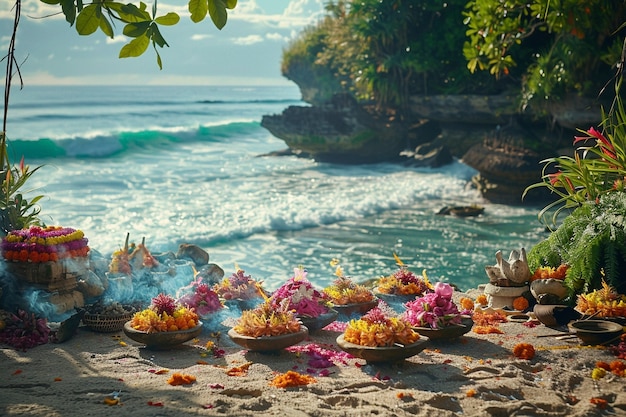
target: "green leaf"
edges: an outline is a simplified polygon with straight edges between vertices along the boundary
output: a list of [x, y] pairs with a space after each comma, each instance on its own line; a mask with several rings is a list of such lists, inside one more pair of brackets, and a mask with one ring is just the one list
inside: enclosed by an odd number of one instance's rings
[[132, 40], [121, 49], [119, 54], [119, 58], [136, 57], [141, 56], [145, 52], [148, 47], [150, 43], [150, 39], [145, 34]]
[[227, 22], [227, 14], [226, 7], [223, 0], [208, 0], [209, 6], [209, 13], [212, 20], [214, 24], [217, 28], [221, 30], [225, 26]]
[[157, 61], [157, 65], [158, 65], [160, 70], [162, 70], [162, 61], [160, 55], [155, 46], [155, 50]]
[[143, 21], [142, 22], [130, 23], [125, 26], [123, 30], [123, 34], [130, 37], [136, 38], [144, 35], [150, 26], [151, 22]]
[[208, 5], [207, 0], [190, 0], [188, 4], [188, 9], [191, 15], [190, 16], [191, 20], [195, 23], [197, 23], [205, 19], [208, 12]]
[[[61, 4], [62, 11], [66, 18], [66, 21], [71, 24], [70, 25], [74, 24], [74, 23], [76, 19], [76, 8], [73, 0], [62, 0], [60, 4]], [[49, 3], [52, 4], [54, 3]]]
[[100, 24], [100, 20], [102, 17], [100, 6], [94, 4], [90, 4], [83, 9], [77, 17], [76, 22], [76, 28], [77, 32], [81, 35], [88, 35], [92, 34], [99, 28]]
[[159, 45], [160, 47], [169, 46], [165, 40], [162, 36], [158, 27], [156, 24], [152, 24], [151, 27], [151, 37], [152, 41]]
[[39, 0], [43, 3], [51, 5], [58, 4], [62, 3], [61, 2], [61, 0]]
[[235, 8], [237, 4], [237, 0], [226, 0], [226, 8], [230, 9], [234, 9]]
[[125, 5], [118, 3], [114, 3], [120, 6], [116, 8], [110, 7], [118, 12], [119, 16], [123, 21], [128, 22], [132, 22], [151, 21], [150, 15], [145, 11], [130, 3]]
[[105, 16], [102, 16], [100, 20], [100, 24], [99, 26], [103, 33], [105, 33], [108, 37], [113, 38], [114, 36], [113, 30], [112, 26], [108, 20]]
[[161, 25], [170, 26], [177, 24], [180, 20], [180, 19], [179, 15], [173, 12], [170, 12], [163, 16], [157, 17], [154, 21], [159, 24]]

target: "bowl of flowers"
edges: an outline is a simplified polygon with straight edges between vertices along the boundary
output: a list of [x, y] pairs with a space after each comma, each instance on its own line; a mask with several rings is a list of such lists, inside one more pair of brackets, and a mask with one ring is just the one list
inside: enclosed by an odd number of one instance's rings
[[202, 323], [194, 310], [176, 302], [174, 298], [165, 294], [160, 294], [152, 299], [149, 307], [134, 314], [130, 320], [124, 324], [123, 331], [130, 339], [146, 345], [149, 349], [169, 349], [186, 342], [198, 336], [202, 331]]
[[246, 275], [244, 270], [236, 266], [236, 271], [230, 277], [226, 277], [218, 283], [214, 284], [213, 289], [225, 302], [226, 306], [235, 306], [242, 310], [251, 309], [255, 307], [262, 302], [267, 295], [262, 287], [262, 283], [253, 279], [250, 275]]
[[461, 336], [470, 331], [473, 325], [473, 321], [471, 317], [470, 311], [460, 311], [452, 299], [454, 291], [453, 287], [446, 283], [439, 282], [434, 285], [433, 291], [429, 292], [418, 298], [405, 304], [405, 310], [400, 316], [411, 324], [414, 330], [420, 334], [426, 336], [431, 340], [450, 340]]
[[202, 277], [196, 273], [196, 278], [188, 286], [184, 287], [179, 290], [182, 294], [178, 299], [178, 303], [191, 309], [202, 318], [207, 318], [212, 314], [220, 310], [224, 307], [217, 293], [207, 284], [202, 281]]
[[244, 310], [233, 328], [228, 331], [228, 335], [233, 342], [249, 350], [264, 352], [280, 350], [298, 343], [308, 337], [308, 329], [298, 319], [286, 300], [278, 304], [272, 304], [269, 300], [250, 310]]
[[583, 315], [582, 319], [594, 317], [598, 319], [613, 321], [626, 325], [626, 295], [619, 294], [612, 286], [603, 281], [602, 288], [585, 294], [579, 294], [577, 297], [576, 310]]
[[270, 297], [269, 302], [277, 308], [281, 303], [286, 302], [289, 309], [294, 310], [296, 315], [307, 328], [311, 332], [321, 329], [334, 321], [338, 315], [337, 311], [332, 309], [332, 304], [329, 296], [322, 291], [317, 290], [307, 278], [307, 270], [299, 267], [294, 269], [294, 275], [276, 290]]
[[561, 264], [557, 268], [546, 266], [538, 267], [530, 278], [530, 289], [531, 293], [540, 304], [558, 304], [559, 301], [564, 299], [568, 294], [568, 290], [564, 282], [569, 265]]
[[397, 362], [417, 354], [423, 350], [429, 339], [421, 335], [413, 330], [410, 323], [399, 317], [387, 306], [374, 307], [359, 319], [350, 320], [343, 334], [337, 337], [336, 341], [339, 347], [346, 352], [358, 358], [364, 359], [368, 362]]
[[372, 291], [364, 285], [355, 283], [348, 277], [344, 276], [343, 269], [338, 265], [338, 261], [332, 260], [330, 266], [336, 266], [335, 274], [338, 278], [330, 285], [322, 290], [330, 299], [333, 304], [333, 309], [337, 311], [340, 315], [349, 316], [353, 314], [363, 315], [373, 308], [377, 306], [379, 301]]
[[395, 272], [387, 276], [382, 276], [377, 280], [374, 292], [378, 298], [382, 299], [397, 310], [399, 310], [402, 304], [415, 299], [433, 288], [429, 281], [425, 269], [420, 277], [408, 269], [406, 265], [402, 262], [396, 254], [393, 254], [399, 269]]

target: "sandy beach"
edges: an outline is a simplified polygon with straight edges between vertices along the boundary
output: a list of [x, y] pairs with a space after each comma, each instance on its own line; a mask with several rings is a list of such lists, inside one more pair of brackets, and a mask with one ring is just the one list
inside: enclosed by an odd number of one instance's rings
[[[222, 322], [206, 325], [198, 338], [170, 350], [150, 350], [128, 338], [123, 332], [100, 333], [81, 326], [71, 339], [63, 343], [42, 345], [23, 352], [2, 345], [0, 352], [0, 415], [7, 416], [217, 416], [360, 416], [373, 415], [396, 416], [573, 416], [626, 415], [626, 379], [608, 372], [603, 378], [591, 378], [598, 362], [610, 363], [618, 359], [612, 350], [602, 346], [582, 346], [578, 338], [560, 339], [553, 336], [559, 332], [536, 321], [498, 323], [499, 334], [477, 334], [474, 329], [458, 339], [444, 342], [429, 341], [425, 349], [416, 355], [397, 363], [370, 363], [348, 355], [335, 344], [345, 322], [339, 320], [313, 333], [304, 341], [292, 347], [270, 353], [249, 352], [232, 342], [226, 334], [234, 318], [226, 317]], [[312, 377], [310, 384], [279, 389], [271, 384], [274, 378], [291, 370]], [[530, 360], [516, 358], [512, 350], [520, 343], [532, 344], [536, 355]], [[175, 377], [196, 380], [187, 385], [171, 385]], [[206, 350], [207, 342], [214, 342], [216, 349]]]

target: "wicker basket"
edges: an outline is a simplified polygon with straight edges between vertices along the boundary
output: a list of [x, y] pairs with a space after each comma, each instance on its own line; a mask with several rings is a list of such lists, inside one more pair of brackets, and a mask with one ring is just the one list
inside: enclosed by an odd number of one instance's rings
[[92, 330], [98, 332], [102, 332], [104, 333], [121, 331], [127, 321], [131, 320], [133, 313], [113, 315], [95, 314], [85, 313], [82, 320], [84, 324]]

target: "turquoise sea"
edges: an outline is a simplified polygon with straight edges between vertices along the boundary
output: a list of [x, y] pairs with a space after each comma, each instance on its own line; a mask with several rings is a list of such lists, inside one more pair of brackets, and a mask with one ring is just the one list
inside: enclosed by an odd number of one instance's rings
[[[323, 288], [335, 279], [329, 261], [337, 257], [347, 274], [358, 282], [395, 272], [394, 251], [415, 273], [426, 269], [430, 279], [452, 282], [465, 291], [487, 281], [484, 266], [495, 264], [495, 252], [531, 247], [544, 237], [544, 230], [536, 216], [538, 208], [487, 204], [467, 185], [475, 171], [459, 161], [439, 169], [417, 169], [387, 163], [352, 166], [336, 165], [288, 156], [262, 156], [286, 148], [284, 143], [260, 126], [262, 115], [279, 113], [289, 105], [303, 105], [297, 87], [156, 87], [55, 87], [27, 86], [12, 91], [8, 115], [9, 153], [17, 163], [22, 154], [30, 167], [43, 165], [30, 181], [28, 196], [43, 194], [42, 219], [49, 225], [60, 225], [83, 230], [92, 248], [107, 256], [123, 245], [126, 234], [138, 244], [145, 237], [147, 247], [153, 252], [176, 251], [180, 242], [194, 243], [209, 251], [210, 259], [230, 275], [237, 265], [272, 291], [293, 275], [293, 268], [304, 265], [312, 282]], [[484, 204], [486, 212], [480, 217], [464, 218], [436, 215], [444, 205]]]

